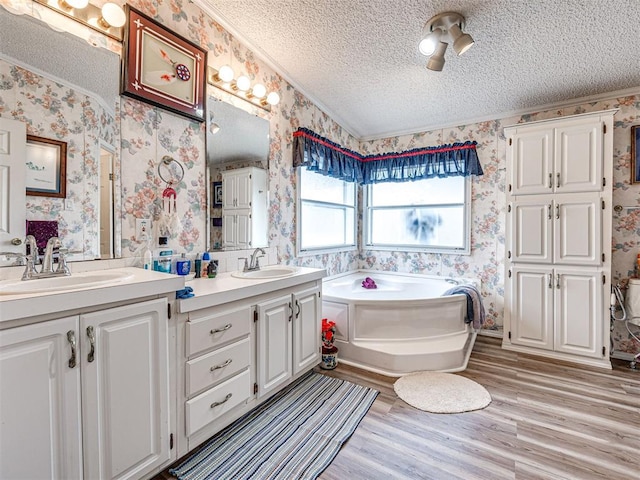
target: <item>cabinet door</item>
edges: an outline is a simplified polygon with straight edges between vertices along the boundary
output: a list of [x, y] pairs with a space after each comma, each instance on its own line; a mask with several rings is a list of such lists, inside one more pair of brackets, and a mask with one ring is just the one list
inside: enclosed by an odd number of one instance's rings
[[223, 208], [236, 208], [236, 201], [238, 184], [237, 175], [224, 173], [222, 177], [223, 184], [222, 186]]
[[292, 312], [291, 295], [287, 295], [257, 305], [258, 318], [257, 331], [257, 367], [258, 397], [261, 397], [271, 391], [276, 389], [285, 384], [292, 376]]
[[602, 125], [599, 118], [580, 118], [569, 121], [566, 125], [557, 127], [555, 135], [555, 174], [554, 185], [557, 193], [573, 193], [589, 191], [600, 191], [602, 187], [603, 152], [602, 148]]
[[550, 193], [553, 188], [552, 180], [553, 158], [553, 129], [546, 126], [541, 127], [513, 134], [511, 146], [508, 150], [511, 162], [511, 174], [512, 195], [539, 194]]
[[565, 269], [557, 268], [555, 272], [555, 350], [575, 354], [593, 357], [603, 357], [602, 322], [602, 305], [603, 289], [601, 281], [601, 272], [596, 270], [578, 269]]
[[588, 194], [556, 195], [554, 210], [554, 263], [582, 265], [600, 265], [602, 261], [601, 254], [602, 250], [601, 227], [602, 208], [600, 199], [598, 194]]
[[82, 341], [83, 429], [85, 448], [85, 477], [95, 479], [138, 479], [170, 460], [169, 441], [170, 412], [169, 408], [167, 299], [158, 299], [80, 316], [80, 325]]
[[519, 262], [542, 263], [550, 264], [552, 260], [552, 235], [553, 195], [539, 195], [538, 196], [521, 198], [511, 204], [510, 231], [509, 252], [512, 262]]
[[551, 268], [513, 266], [512, 271], [512, 283], [510, 307], [511, 311], [511, 331], [512, 335], [511, 342], [514, 344], [552, 350], [553, 346], [553, 277]]
[[244, 208], [246, 209], [251, 208], [252, 188], [252, 177], [250, 171], [243, 171], [242, 173], [238, 174], [236, 182], [237, 182], [236, 199], [236, 208]]
[[242, 249], [251, 248], [252, 244], [251, 237], [251, 213], [248, 211], [238, 211], [235, 221], [236, 223], [236, 246]]
[[237, 247], [237, 238], [236, 217], [235, 213], [223, 210], [222, 217], [222, 238], [223, 246], [228, 247]]
[[72, 346], [68, 337], [69, 331], [78, 345], [78, 317], [76, 316], [7, 330], [0, 332], [0, 376], [2, 383], [0, 394], [0, 479], [82, 479], [82, 443], [80, 421], [80, 364], [76, 347], [75, 365], [69, 363], [73, 357]]
[[320, 287], [315, 287], [297, 292], [293, 295], [293, 306], [294, 310], [293, 325], [293, 374], [312, 368], [320, 362], [321, 317], [320, 292]]

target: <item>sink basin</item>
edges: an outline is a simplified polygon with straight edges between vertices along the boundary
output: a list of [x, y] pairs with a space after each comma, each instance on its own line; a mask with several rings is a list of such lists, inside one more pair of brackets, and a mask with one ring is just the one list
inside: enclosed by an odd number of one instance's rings
[[65, 291], [69, 291], [98, 286], [104, 286], [116, 284], [127, 280], [133, 277], [130, 273], [118, 271], [111, 272], [107, 271], [102, 271], [98, 272], [91, 272], [76, 274], [69, 276], [56, 277], [28, 280], [29, 281], [13, 280], [0, 281], [0, 295], [26, 294], [35, 293], [47, 293]]
[[231, 277], [239, 278], [256, 280], [288, 277], [292, 275], [297, 271], [295, 267], [281, 266], [274, 266], [270, 267], [264, 267], [259, 270], [245, 272], [239, 271], [231, 273]]

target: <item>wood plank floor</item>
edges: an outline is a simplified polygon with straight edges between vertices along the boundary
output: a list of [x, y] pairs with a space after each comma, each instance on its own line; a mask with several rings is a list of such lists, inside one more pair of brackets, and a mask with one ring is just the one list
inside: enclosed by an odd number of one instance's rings
[[[492, 396], [492, 403], [483, 410], [458, 414], [433, 414], [415, 409], [398, 398], [393, 391], [394, 379], [343, 365], [326, 374], [375, 388], [381, 392], [364, 419], [329, 467], [320, 476], [321, 480], [429, 479], [442, 480], [464, 479], [495, 480], [507, 479], [530, 480], [553, 479], [588, 480], [592, 479], [625, 480], [640, 479], [640, 372], [630, 371], [627, 362], [617, 362], [613, 371], [580, 366], [502, 350], [498, 338], [478, 337], [467, 369], [461, 374], [485, 386]], [[172, 478], [166, 472], [156, 478]]]

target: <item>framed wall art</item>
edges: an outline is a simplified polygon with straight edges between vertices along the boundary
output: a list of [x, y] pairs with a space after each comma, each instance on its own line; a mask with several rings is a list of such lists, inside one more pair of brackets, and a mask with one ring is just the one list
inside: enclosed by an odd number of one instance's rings
[[125, 33], [121, 94], [125, 95], [154, 105], [199, 121], [205, 121], [205, 95], [206, 51], [188, 40], [170, 31], [139, 11], [127, 5], [128, 22]]
[[26, 195], [66, 198], [66, 154], [67, 146], [66, 142], [59, 141], [31, 135], [27, 135], [26, 154]]
[[636, 125], [631, 127], [631, 183], [640, 183], [640, 125]]
[[222, 206], [223, 202], [223, 197], [222, 182], [213, 182], [213, 206], [216, 207]]

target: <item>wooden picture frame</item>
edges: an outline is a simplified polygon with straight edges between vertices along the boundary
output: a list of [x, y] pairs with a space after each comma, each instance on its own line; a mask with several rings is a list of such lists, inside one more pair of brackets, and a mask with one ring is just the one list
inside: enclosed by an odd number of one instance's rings
[[640, 125], [636, 125], [631, 127], [631, 183], [640, 183]]
[[126, 5], [126, 11], [128, 22], [125, 31], [121, 93], [125, 95], [157, 106], [201, 122], [205, 120], [205, 101], [206, 51], [197, 45], [167, 29], [133, 7]]
[[216, 207], [222, 206], [223, 202], [223, 197], [222, 182], [213, 182], [213, 206]]
[[26, 195], [60, 198], [66, 198], [66, 184], [67, 142], [49, 139], [32, 135], [27, 135], [26, 152]]

